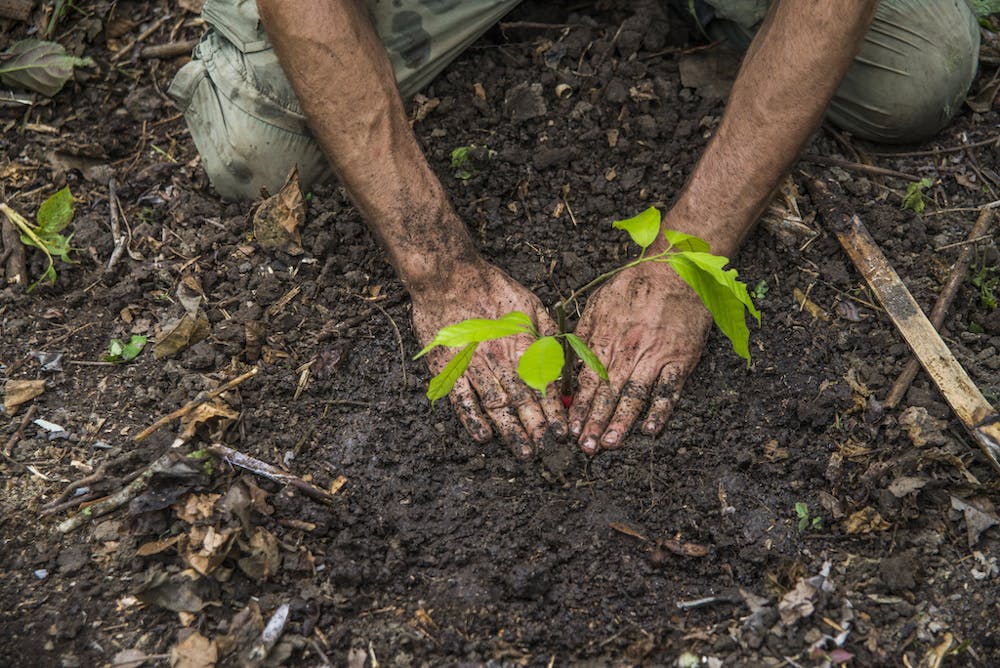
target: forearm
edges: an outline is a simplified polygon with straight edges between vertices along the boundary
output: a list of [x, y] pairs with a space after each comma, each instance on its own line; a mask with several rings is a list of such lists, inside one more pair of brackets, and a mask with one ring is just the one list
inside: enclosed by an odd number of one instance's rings
[[394, 81], [392, 69], [382, 45], [361, 4], [352, 0], [313, 0], [291, 3], [280, 0], [257, 0], [261, 19], [284, 69], [306, 113], [312, 131], [349, 195], [387, 252], [402, 281], [412, 290], [448, 273], [454, 265], [478, 257], [467, 231], [454, 213], [440, 183], [423, 156], [410, 127]]
[[832, 95], [850, 65], [873, 18], [877, 0], [846, 0], [842, 2], [818, 2], [814, 0], [776, 0], [745, 58], [720, 125], [667, 218], [666, 225], [707, 239], [714, 253], [731, 256], [768, 203], [780, 179], [789, 170], [808, 139], [819, 124]]

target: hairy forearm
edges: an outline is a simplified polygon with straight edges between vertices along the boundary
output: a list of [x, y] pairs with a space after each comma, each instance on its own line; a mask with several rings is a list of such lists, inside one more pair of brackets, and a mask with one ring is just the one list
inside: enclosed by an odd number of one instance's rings
[[261, 19], [284, 69], [308, 117], [311, 129], [358, 209], [381, 242], [401, 279], [411, 290], [446, 274], [458, 263], [478, 257], [467, 231], [454, 213], [441, 186], [422, 153], [411, 130], [395, 84], [391, 66], [382, 45], [361, 4], [354, 0], [310, 0], [291, 3], [280, 0], [257, 0]]
[[873, 18], [877, 0], [845, 0], [841, 2], [818, 2], [814, 0], [782, 0], [775, 2], [745, 58], [718, 129], [668, 217], [667, 224], [709, 240], [713, 252], [731, 256], [767, 204], [782, 176], [790, 169], [807, 140], [819, 124], [832, 95], [850, 65]]

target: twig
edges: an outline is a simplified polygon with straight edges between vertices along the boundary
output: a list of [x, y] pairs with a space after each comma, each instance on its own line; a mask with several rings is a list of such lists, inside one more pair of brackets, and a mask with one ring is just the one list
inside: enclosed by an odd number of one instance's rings
[[78, 497], [73, 498], [57, 505], [47, 506], [42, 509], [39, 514], [42, 516], [49, 516], [56, 515], [92, 500], [97, 497], [97, 493], [91, 491]]
[[[947, 281], [939, 295], [930, 315], [930, 322], [939, 331], [965, 277], [973, 258], [974, 240], [978, 238], [989, 238], [986, 234], [992, 221], [992, 209], [983, 209], [969, 234], [969, 242], [964, 245]], [[895, 408], [908, 390], [920, 367], [919, 361], [915, 357], [911, 356], [903, 370], [897, 378], [884, 402], [884, 407], [888, 409]]]
[[[103, 479], [107, 469], [107, 463], [102, 464], [92, 473], [68, 484], [61, 494], [52, 501], [43, 506], [43, 515], [52, 514], [57, 511], [53, 509], [59, 506], [73, 493], [79, 488], [87, 486]], [[79, 503], [79, 499], [73, 502]]]
[[167, 59], [176, 57], [189, 55], [194, 47], [197, 45], [199, 40], [193, 39], [166, 43], [145, 47], [140, 53], [140, 58], [147, 59]]
[[172, 421], [183, 417], [202, 404], [213, 399], [253, 377], [258, 373], [258, 366], [253, 368], [201, 397], [194, 400], [182, 407], [162, 417], [134, 437], [134, 442], [139, 443]]
[[562, 29], [569, 28], [584, 27], [584, 24], [553, 23], [549, 23], [526, 21], [515, 21], [511, 22], [502, 22], [498, 25], [501, 31], [505, 31], [509, 29], [537, 29], [541, 30], [552, 29]]
[[155, 474], [166, 470], [173, 464], [179, 453], [176, 449], [172, 448], [148, 466], [143, 473], [117, 492], [87, 507], [60, 523], [56, 528], [62, 533], [70, 533], [89, 521], [113, 511], [129, 502], [139, 494], [146, 486], [150, 477]]
[[[376, 310], [374, 306], [334, 324], [325, 324], [317, 334], [316, 337], [318, 342], [324, 341], [344, 330], [348, 330], [368, 320]], [[393, 306], [401, 302], [406, 296], [406, 292], [401, 292], [392, 296], [386, 297], [383, 301], [384, 306]]]
[[389, 321], [395, 333], [398, 345], [401, 361], [402, 387], [405, 389], [408, 385], [408, 380], [406, 366], [407, 361], [403, 341], [400, 330], [392, 316], [379, 304], [373, 302], [373, 306], [381, 312]]
[[832, 166], [873, 175], [886, 176], [894, 177], [914, 182], [919, 182], [921, 177], [891, 169], [874, 166], [811, 153], [807, 153], [800, 156], [802, 161], [823, 165]]
[[334, 496], [322, 489], [292, 474], [287, 473], [263, 461], [242, 453], [222, 444], [216, 443], [206, 449], [206, 451], [233, 465], [244, 469], [278, 483], [292, 486], [301, 491], [308, 496], [324, 503], [331, 504], [334, 500]]
[[23, 287], [27, 287], [28, 281], [28, 273], [24, 246], [20, 240], [20, 234], [12, 221], [4, 217], [2, 224], [2, 239], [5, 250], [6, 259], [5, 268], [5, 277], [6, 283], [16, 283]]
[[116, 186], [115, 179], [111, 178], [108, 183], [109, 195], [109, 208], [111, 232], [114, 243], [114, 247], [106, 268], [105, 273], [110, 273], [119, 260], [125, 247], [125, 238], [121, 233], [119, 211], [120, 204], [116, 194]]
[[907, 152], [871, 152], [871, 155], [881, 157], [910, 157], [933, 156], [941, 154], [959, 152], [971, 148], [1000, 143], [1000, 135], [986, 140], [978, 141], [957, 146], [938, 148], [933, 149]]
[[7, 441], [3, 451], [4, 456], [9, 456], [17, 442], [21, 437], [28, 424], [30, 424], [38, 410], [37, 404], [32, 404], [23, 417], [18, 427], [12, 436]]

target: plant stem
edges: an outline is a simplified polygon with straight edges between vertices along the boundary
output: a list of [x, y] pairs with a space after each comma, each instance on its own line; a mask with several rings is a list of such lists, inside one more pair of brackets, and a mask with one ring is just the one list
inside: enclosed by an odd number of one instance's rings
[[660, 261], [669, 256], [675, 254], [671, 247], [657, 254], [649, 256], [642, 255], [634, 260], [607, 272], [601, 274], [580, 288], [572, 291], [569, 297], [559, 302], [556, 306], [556, 312], [564, 311], [571, 302], [575, 302], [578, 298], [601, 283], [624, 270], [645, 262], [654, 261]]

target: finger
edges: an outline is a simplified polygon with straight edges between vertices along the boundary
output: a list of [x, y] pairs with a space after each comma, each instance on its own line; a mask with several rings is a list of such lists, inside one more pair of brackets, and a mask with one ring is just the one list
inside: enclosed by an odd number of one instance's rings
[[570, 431], [574, 437], [579, 438], [583, 431], [584, 424], [590, 412], [593, 399], [602, 382], [590, 368], [585, 368], [580, 371], [578, 378], [578, 388], [570, 409], [569, 424]]
[[547, 422], [545, 414], [537, 399], [536, 393], [527, 387], [509, 368], [501, 367], [495, 372], [506, 390], [510, 400], [509, 402], [516, 412], [523, 428], [536, 450], [543, 446], [547, 430]]
[[681, 390], [690, 370], [676, 364], [669, 364], [663, 370], [652, 394], [652, 403], [642, 426], [642, 430], [646, 435], [655, 436], [661, 432], [679, 397]]
[[524, 459], [533, 454], [529, 439], [516, 411], [512, 406], [510, 398], [499, 379], [488, 369], [478, 367], [469, 371], [471, 384], [480, 398], [480, 405], [495, 426], [501, 440], [517, 457]]
[[590, 407], [590, 411], [580, 437], [579, 442], [584, 452], [588, 454], [595, 454], [599, 447], [599, 440], [617, 403], [616, 393], [609, 383], [602, 383], [595, 392]]
[[551, 392], [546, 392], [544, 396], [540, 397], [539, 401], [547, 422], [547, 432], [555, 439], [559, 441], [564, 441], [568, 433], [568, 425], [566, 412], [559, 395], [559, 390]]
[[636, 378], [635, 376], [642, 373], [637, 369], [632, 379], [626, 382], [613, 415], [601, 438], [601, 446], [607, 449], [615, 449], [621, 446], [626, 435], [641, 412], [646, 405], [655, 376], [647, 372], [645, 377]]
[[493, 434], [486, 416], [480, 405], [479, 400], [466, 378], [462, 377], [457, 380], [451, 395], [450, 399], [460, 421], [466, 430], [476, 442], [484, 443], [490, 440]]

